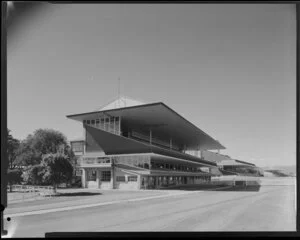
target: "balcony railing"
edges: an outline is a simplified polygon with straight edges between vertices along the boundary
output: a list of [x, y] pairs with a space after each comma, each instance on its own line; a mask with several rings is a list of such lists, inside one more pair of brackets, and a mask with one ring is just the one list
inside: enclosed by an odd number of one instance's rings
[[105, 166], [110, 166], [111, 164], [111, 162], [109, 158], [105, 158], [93, 157], [87, 157], [89, 158], [85, 157], [87, 158], [81, 158], [80, 162], [79, 160], [80, 165], [84, 165], [91, 164], [91, 165], [95, 164], [100, 165], [98, 164]]

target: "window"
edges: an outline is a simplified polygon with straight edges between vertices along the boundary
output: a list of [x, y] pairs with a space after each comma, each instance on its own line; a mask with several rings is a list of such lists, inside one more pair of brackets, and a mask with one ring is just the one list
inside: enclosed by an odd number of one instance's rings
[[117, 176], [116, 179], [117, 182], [125, 182], [125, 176]]
[[111, 179], [111, 172], [109, 171], [102, 171], [101, 176], [101, 181], [110, 181]]
[[95, 125], [95, 120], [91, 120], [91, 124], [94, 125]]
[[86, 124], [90, 124], [90, 120], [86, 120]]
[[144, 166], [145, 169], [149, 169], [149, 164], [147, 163], [145, 163]]
[[97, 174], [95, 170], [89, 170], [88, 173], [87, 180], [90, 181], [96, 181], [96, 174]]
[[137, 176], [128, 176], [128, 181], [137, 181]]
[[71, 145], [73, 152], [83, 152], [83, 142], [72, 142]]

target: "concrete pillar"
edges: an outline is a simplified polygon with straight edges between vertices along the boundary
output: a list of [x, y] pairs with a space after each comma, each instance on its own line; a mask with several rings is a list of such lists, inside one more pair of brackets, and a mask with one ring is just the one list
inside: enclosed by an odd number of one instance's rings
[[86, 178], [87, 174], [86, 169], [82, 169], [82, 174], [81, 179], [82, 183], [82, 187], [85, 188], [87, 187], [86, 184], [87, 186], [86, 182]]
[[97, 173], [97, 181], [96, 179], [98, 188], [102, 187], [101, 186], [101, 179], [100, 181], [101, 177], [101, 172], [98, 168]]

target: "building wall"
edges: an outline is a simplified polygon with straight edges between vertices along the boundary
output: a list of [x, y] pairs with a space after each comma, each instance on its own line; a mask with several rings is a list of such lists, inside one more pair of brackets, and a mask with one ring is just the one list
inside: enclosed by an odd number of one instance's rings
[[[118, 169], [116, 169], [115, 172], [115, 177], [114, 175], [115, 181], [115, 187], [116, 189], [131, 190], [135, 190], [139, 189], [140, 176], [137, 176], [137, 181], [128, 181], [128, 177], [130, 176], [134, 176], [136, 175], [131, 175], [123, 172]], [[117, 177], [125, 177], [125, 182], [121, 181], [117, 181]]]

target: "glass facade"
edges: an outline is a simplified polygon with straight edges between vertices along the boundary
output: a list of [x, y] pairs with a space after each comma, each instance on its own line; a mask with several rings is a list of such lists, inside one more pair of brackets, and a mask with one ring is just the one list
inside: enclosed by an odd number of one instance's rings
[[83, 123], [90, 125], [105, 131], [120, 135], [120, 118], [118, 117], [105, 117], [101, 118], [87, 120], [84, 120]]
[[171, 171], [190, 172], [202, 172], [199, 167], [194, 166], [190, 164], [181, 162], [182, 163], [173, 163], [162, 160], [151, 159], [150, 166], [151, 166], [151, 170], [166, 170]]
[[140, 168], [149, 169], [150, 167], [150, 156], [142, 155], [133, 155], [131, 156], [115, 156], [114, 158], [114, 162], [117, 164], [122, 164], [130, 166], [138, 167]]
[[111, 180], [111, 171], [102, 171], [101, 174], [101, 181], [106, 182], [112, 181]]

